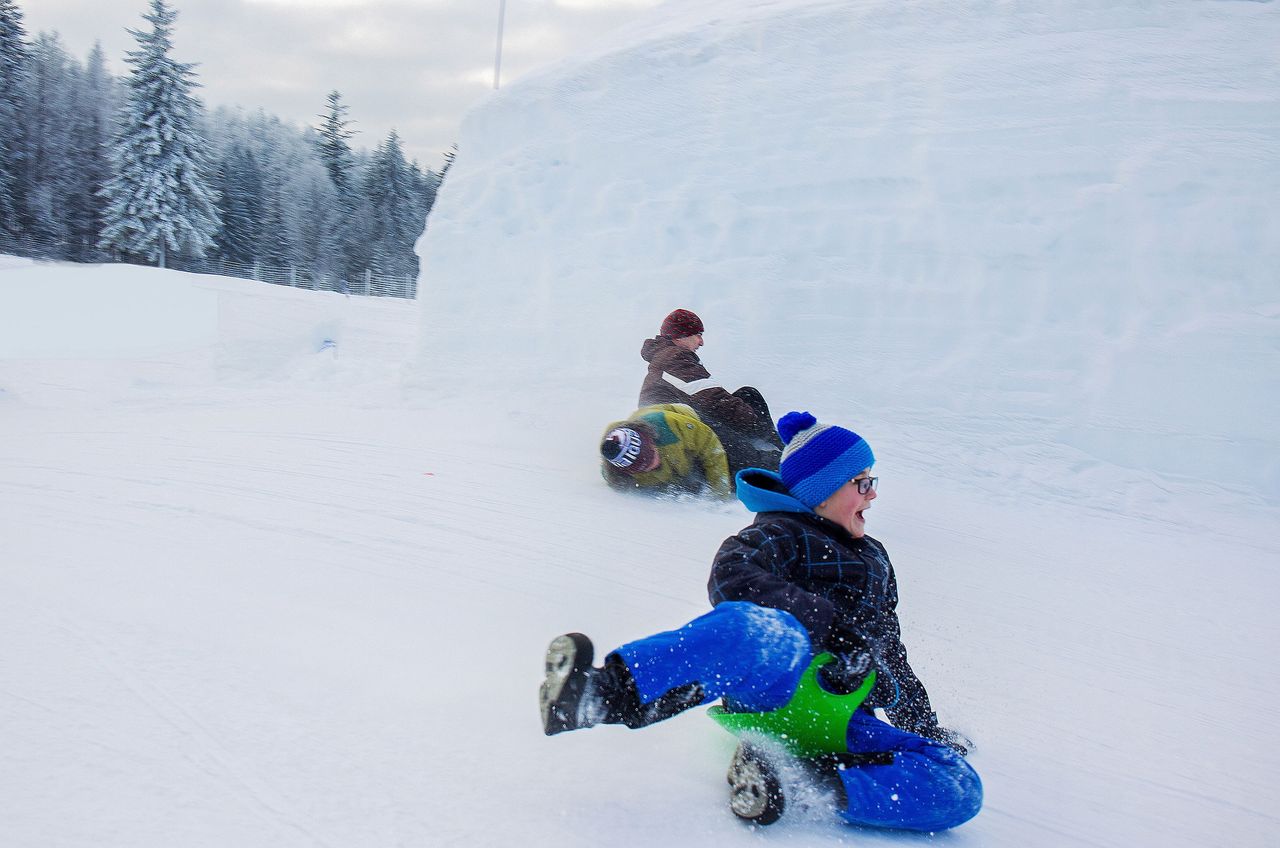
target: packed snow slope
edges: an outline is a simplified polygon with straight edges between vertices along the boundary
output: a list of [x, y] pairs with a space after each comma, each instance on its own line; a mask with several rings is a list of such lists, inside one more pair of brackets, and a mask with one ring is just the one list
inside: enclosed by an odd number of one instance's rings
[[[425, 240], [421, 306], [140, 268], [36, 265], [0, 257], [0, 805], [0, 846], [466, 846], [851, 845], [1262, 847], [1275, 843], [1280, 764], [1271, 729], [1280, 726], [1277, 434], [1280, 298], [1276, 296], [1277, 94], [1275, 5], [1250, 3], [708, 3], [670, 4], [599, 52], [507, 88], [473, 113]], [[882, 484], [867, 524], [895, 558], [906, 646], [944, 721], [973, 736], [988, 803], [972, 823], [934, 838], [849, 830], [816, 807], [757, 833], [728, 813], [724, 774], [734, 741], [698, 712], [637, 733], [608, 727], [549, 739], [540, 734], [535, 697], [546, 641], [569, 628], [591, 633], [602, 650], [703, 612], [707, 567], [719, 543], [751, 519], [739, 505], [618, 497], [599, 480], [594, 450], [600, 426], [630, 409], [643, 372], [638, 343], [673, 305], [697, 309], [709, 323], [704, 360], [727, 381], [760, 385], [779, 413], [796, 406], [855, 427], [875, 445]]]
[[[540, 394], [541, 378], [552, 369], [581, 408], [609, 420], [635, 403], [639, 343], [673, 306], [693, 308], [707, 321], [705, 362], [723, 380], [758, 385], [779, 411], [797, 406], [858, 423], [876, 435], [905, 435], [923, 422], [947, 422], [943, 441], [910, 443], [1025, 493], [1068, 486], [1063, 471], [1086, 475], [1077, 495], [1108, 506], [1163, 513], [1168, 505], [1150, 471], [1280, 502], [1280, 285], [1280, 9], [1269, 3], [952, 0], [674, 0], [597, 52], [519, 81], [474, 110], [463, 124], [460, 153], [422, 242], [425, 381], [489, 389], [533, 408], [561, 401]], [[487, 374], [467, 363], [496, 348], [527, 352]], [[1117, 472], [1099, 486], [1098, 462]]]

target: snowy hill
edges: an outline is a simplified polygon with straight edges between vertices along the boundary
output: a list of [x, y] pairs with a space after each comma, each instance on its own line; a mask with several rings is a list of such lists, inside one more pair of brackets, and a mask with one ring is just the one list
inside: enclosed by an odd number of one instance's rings
[[725, 379], [760, 384], [779, 413], [794, 405], [856, 426], [875, 446], [882, 483], [868, 526], [895, 558], [906, 645], [944, 720], [974, 737], [988, 805], [974, 821], [937, 839], [958, 846], [1265, 846], [1274, 841], [1280, 760], [1266, 733], [1277, 724], [1277, 492], [1276, 103], [1275, 6], [1250, 3], [913, 4], [711, 0], [668, 4], [608, 47], [507, 88], [470, 115], [457, 164], [425, 235], [421, 306], [140, 268], [49, 266], [0, 258], [0, 747], [0, 843], [6, 846], [693, 845], [886, 845], [934, 839], [843, 829], [816, 811], [755, 833], [727, 812], [724, 775], [734, 740], [696, 713], [635, 734], [615, 727], [544, 739], [534, 709], [542, 652], [551, 635], [580, 628], [605, 648], [702, 612], [711, 553], [751, 517], [738, 506], [621, 498], [603, 488], [592, 458], [599, 426], [629, 409], [642, 374], [636, 348], [671, 305], [694, 307], [709, 322], [705, 360]]

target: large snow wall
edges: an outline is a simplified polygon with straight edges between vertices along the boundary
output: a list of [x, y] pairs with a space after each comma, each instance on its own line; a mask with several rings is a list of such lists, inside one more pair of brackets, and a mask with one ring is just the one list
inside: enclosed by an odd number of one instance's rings
[[1027, 490], [1060, 480], [1062, 470], [1123, 469], [1148, 489], [1203, 480], [1245, 496], [1280, 500], [1280, 18], [1276, 5], [1251, 2], [955, 2], [941, 0], [708, 0], [667, 3], [609, 45], [518, 81], [474, 109], [464, 121], [457, 158], [421, 242], [422, 381], [439, 396], [523, 420], [540, 408], [575, 422], [552, 437], [586, 443], [604, 422], [631, 410], [643, 374], [638, 345], [676, 305], [698, 310], [708, 324], [704, 362], [727, 383], [759, 385], [780, 412], [801, 407], [942, 462], [956, 461]]

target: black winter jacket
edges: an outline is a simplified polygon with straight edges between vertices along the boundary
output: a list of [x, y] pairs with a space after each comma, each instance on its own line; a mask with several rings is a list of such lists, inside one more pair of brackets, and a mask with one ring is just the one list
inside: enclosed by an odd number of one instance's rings
[[748, 403], [731, 393], [712, 377], [696, 353], [680, 348], [668, 337], [658, 336], [642, 342], [641, 355], [647, 365], [647, 372], [639, 394], [639, 406], [672, 403], [683, 403], [692, 406], [703, 420], [715, 429], [719, 422], [737, 430], [750, 431], [762, 428], [772, 432], [772, 422], [762, 419]]
[[883, 544], [870, 537], [854, 538], [846, 529], [818, 515], [790, 496], [780, 479], [770, 471], [744, 471], [738, 482], [738, 498], [758, 513], [754, 523], [724, 542], [715, 557], [708, 586], [710, 602], [746, 601], [792, 613], [808, 631], [815, 651], [832, 650], [836, 629], [858, 634], [870, 650], [878, 673], [877, 684], [866, 704], [871, 707], [884, 707], [893, 724], [916, 733], [934, 721], [927, 692], [909, 665], [896, 611], [898, 596], [893, 568]]

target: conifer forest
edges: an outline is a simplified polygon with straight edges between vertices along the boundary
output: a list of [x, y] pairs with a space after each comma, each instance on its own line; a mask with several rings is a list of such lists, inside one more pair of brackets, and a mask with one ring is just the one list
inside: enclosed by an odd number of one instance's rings
[[122, 58], [129, 71], [117, 77], [108, 70], [108, 58], [99, 44], [83, 59], [70, 55], [56, 32], [28, 33], [18, 0], [0, 0], [0, 252], [45, 259], [84, 262], [130, 262], [356, 293], [412, 295], [418, 268], [413, 248], [453, 157], [446, 152], [438, 171], [406, 159], [401, 138], [394, 129], [371, 151], [354, 148], [351, 110], [339, 91], [318, 92], [315, 126], [299, 128], [261, 110], [221, 107], [208, 112], [198, 96], [198, 64], [173, 55], [173, 38], [180, 11], [167, 0], [148, 0], [131, 35], [136, 45]]

